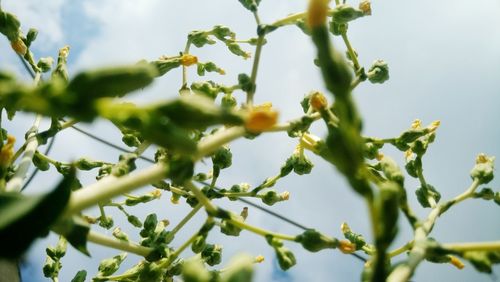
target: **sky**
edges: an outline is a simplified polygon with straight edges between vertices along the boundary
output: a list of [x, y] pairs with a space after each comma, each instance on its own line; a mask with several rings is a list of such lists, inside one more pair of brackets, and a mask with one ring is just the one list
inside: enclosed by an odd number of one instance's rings
[[[493, 0], [475, 1], [453, 0], [431, 1], [407, 1], [387, 0], [372, 2], [373, 15], [349, 24], [349, 36], [363, 66], [367, 69], [375, 59], [382, 59], [389, 63], [391, 80], [381, 85], [363, 84], [356, 89], [354, 96], [364, 120], [363, 133], [368, 136], [393, 137], [407, 129], [416, 117], [427, 124], [435, 120], [441, 121], [436, 140], [423, 160], [427, 180], [439, 190], [446, 200], [465, 190], [471, 183], [469, 173], [478, 152], [500, 157], [500, 131], [498, 127], [500, 98], [500, 29], [500, 2]], [[57, 56], [57, 49], [67, 44], [71, 46], [68, 68], [71, 76], [81, 70], [110, 65], [134, 63], [142, 59], [152, 60], [162, 55], [176, 55], [184, 48], [187, 32], [198, 29], [207, 29], [219, 23], [228, 26], [242, 39], [256, 36], [253, 16], [235, 0], [133, 1], [104, 0], [70, 1], [4, 0], [1, 7], [18, 15], [25, 31], [30, 27], [39, 28], [39, 37], [32, 47], [37, 57]], [[306, 225], [336, 237], [341, 237], [340, 224], [345, 221], [356, 231], [370, 238], [370, 228], [364, 203], [350, 189], [333, 167], [316, 156], [309, 154], [315, 165], [311, 175], [301, 176], [291, 175], [278, 183], [275, 189], [291, 191], [290, 201], [274, 205], [272, 209]], [[295, 27], [286, 27], [269, 35], [268, 42], [263, 49], [257, 84], [256, 103], [271, 101], [280, 112], [280, 120], [285, 121], [301, 115], [300, 100], [312, 90], [325, 90], [318, 70], [313, 63], [315, 52], [310, 39]], [[237, 252], [243, 251], [252, 255], [264, 254], [266, 261], [256, 267], [256, 281], [358, 281], [363, 263], [335, 251], [324, 251], [312, 254], [293, 244], [288, 244], [298, 259], [297, 265], [285, 273], [278, 269], [271, 250], [262, 238], [245, 232], [237, 239], [213, 233], [208, 240], [223, 244], [225, 261]], [[221, 173], [219, 185], [226, 186], [242, 182], [258, 185], [264, 179], [277, 173], [284, 160], [293, 152], [296, 142], [282, 133], [264, 134], [252, 141], [244, 139], [232, 142], [233, 166]], [[440, 218], [432, 233], [433, 237], [443, 242], [499, 240], [500, 221], [493, 216], [498, 213], [498, 206], [470, 199]], [[115, 162], [120, 153], [72, 131], [63, 131], [56, 141], [56, 150], [50, 155], [64, 161], [83, 155]], [[250, 72], [252, 62], [229, 54], [220, 44], [201, 49], [192, 48], [191, 52], [202, 61], [213, 61], [226, 70], [226, 76], [211, 75], [206, 78], [229, 84], [235, 82], [239, 73]], [[411, 281], [491, 281], [492, 277], [476, 272], [469, 263], [460, 271], [449, 265], [437, 265], [423, 262]], [[100, 259], [117, 255], [115, 251], [90, 245], [91, 260], [73, 250], [64, 258], [60, 281], [68, 281], [82, 267], [95, 274]], [[181, 71], [173, 71], [142, 91], [131, 95], [130, 100], [141, 103], [176, 97], [180, 85]], [[268, 23], [306, 8], [308, 1], [263, 0], [260, 7], [262, 21]], [[41, 272], [46, 244], [56, 244], [56, 236], [49, 237], [36, 243], [29, 254], [27, 271], [34, 281], [45, 281]], [[277, 232], [295, 234], [302, 231], [251, 208], [248, 222]], [[174, 223], [189, 211], [184, 205], [172, 206], [166, 193], [157, 204], [151, 207]], [[11, 52], [7, 40], [0, 42], [0, 66], [28, 79], [18, 60]], [[110, 140], [119, 140], [119, 132], [106, 122], [80, 125]], [[39, 175], [28, 192], [35, 193], [51, 187], [59, 179], [52, 168], [49, 174]], [[33, 116], [19, 115], [10, 126], [21, 137], [33, 121]], [[424, 217], [429, 211], [419, 207], [413, 192], [418, 184], [411, 179], [406, 180], [410, 202], [419, 216]], [[404, 244], [412, 235], [405, 221], [399, 220], [400, 233], [392, 247]], [[179, 234], [179, 239], [196, 230], [203, 219], [201, 214]], [[218, 204], [238, 212], [244, 206], [240, 203], [223, 201]], [[403, 164], [403, 155], [389, 148], [383, 152]], [[325, 128], [320, 125], [312, 127], [313, 133], [323, 137]], [[149, 211], [139, 208], [132, 211], [144, 218]], [[83, 183], [92, 183], [93, 175], [81, 175]], [[189, 74], [190, 81], [202, 80], [192, 70]], [[499, 191], [499, 181], [495, 180], [487, 186]], [[343, 50], [343, 43], [336, 37], [333, 44]], [[135, 257], [131, 255], [124, 264], [133, 263]], [[239, 92], [238, 101], [244, 101], [244, 95]], [[208, 169], [199, 165], [199, 171]], [[172, 244], [182, 244], [181, 239]]]

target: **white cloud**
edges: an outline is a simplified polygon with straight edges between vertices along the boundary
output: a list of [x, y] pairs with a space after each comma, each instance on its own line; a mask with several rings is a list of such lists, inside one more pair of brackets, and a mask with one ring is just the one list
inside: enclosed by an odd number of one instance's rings
[[17, 15], [21, 22], [23, 31], [26, 33], [28, 29], [33, 27], [38, 29], [40, 31], [38, 39], [36, 43], [42, 50], [44, 45], [49, 45], [63, 41], [63, 27], [61, 23], [61, 10], [66, 0], [53, 0], [49, 1], [27, 0], [20, 1], [10, 0], [3, 0], [2, 5], [3, 9]]

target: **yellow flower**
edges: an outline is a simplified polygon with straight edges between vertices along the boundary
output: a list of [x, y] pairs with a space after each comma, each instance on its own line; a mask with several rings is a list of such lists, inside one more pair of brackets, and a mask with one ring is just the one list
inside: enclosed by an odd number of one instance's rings
[[8, 135], [7, 140], [7, 142], [5, 143], [0, 151], [0, 166], [4, 167], [8, 167], [14, 154], [14, 149], [15, 137], [11, 135]]
[[198, 58], [196, 56], [188, 54], [183, 54], [180, 59], [181, 65], [186, 66], [190, 66], [197, 63], [198, 62]]
[[371, 15], [372, 11], [371, 10], [371, 4], [369, 0], [363, 0], [359, 5], [359, 9], [366, 15]]
[[284, 201], [288, 200], [290, 196], [290, 193], [287, 191], [285, 191], [280, 194], [280, 198]]
[[440, 121], [438, 120], [434, 121], [428, 126], [428, 129], [432, 132], [433, 132], [439, 127], [440, 123]]
[[326, 108], [328, 106], [328, 102], [326, 98], [322, 93], [318, 92], [314, 92], [311, 96], [309, 101], [311, 106], [314, 110], [319, 111]]
[[278, 112], [272, 109], [272, 104], [267, 103], [262, 105], [252, 108], [245, 122], [245, 126], [248, 131], [252, 133], [259, 133], [269, 129], [277, 123], [278, 117]]
[[421, 125], [422, 123], [420, 119], [415, 119], [411, 125], [412, 130], [413, 129], [417, 129], [421, 128]]
[[354, 244], [349, 241], [345, 240], [340, 240], [339, 243], [338, 248], [341, 252], [345, 254], [349, 254], [355, 252], [356, 249]]
[[259, 255], [256, 257], [255, 258], [255, 263], [259, 263], [263, 262], [265, 258], [263, 257], [265, 256]]

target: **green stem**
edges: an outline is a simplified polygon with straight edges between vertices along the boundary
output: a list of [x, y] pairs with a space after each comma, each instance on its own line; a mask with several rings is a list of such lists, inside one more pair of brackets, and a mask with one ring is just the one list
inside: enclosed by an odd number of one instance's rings
[[358, 73], [356, 72], [360, 69], [360, 65], [356, 54], [348, 38], [346, 33], [344, 31], [341, 36], [346, 46], [350, 57], [354, 65], [355, 72]]
[[392, 258], [393, 257], [397, 256], [411, 249], [413, 246], [414, 241], [412, 240], [404, 245], [388, 253], [388, 257]]
[[[187, 87], [187, 67], [183, 65], [182, 68], [182, 84], [181, 89], [183, 89]], [[191, 46], [191, 41], [189, 40], [187, 40], [183, 55], [184, 54], [189, 54], [190, 44]]]
[[60, 130], [63, 130], [67, 128], [71, 127], [79, 122], [78, 120], [74, 119], [67, 121], [62, 124]]
[[203, 205], [200, 203], [190, 211], [176, 226], [172, 229], [170, 234], [173, 236], [192, 218], [201, 208]]
[[184, 187], [190, 190], [201, 204], [205, 207], [208, 213], [214, 213], [217, 211], [217, 207], [211, 202], [209, 198], [205, 196], [201, 190], [199, 189], [189, 180], [184, 183]]
[[468, 198], [472, 195], [479, 185], [479, 180], [475, 178], [470, 187], [463, 193], [459, 195], [446, 204], [437, 205], [433, 208], [425, 221], [415, 230], [414, 245], [410, 252], [409, 256], [406, 262], [396, 267], [386, 280], [392, 282], [408, 281], [413, 274], [415, 269], [425, 257], [427, 250], [427, 236], [431, 231], [438, 217], [451, 206]]
[[294, 241], [296, 240], [296, 236], [278, 233], [273, 232], [248, 224], [247, 223], [240, 220], [234, 219], [228, 219], [229, 222], [234, 225], [242, 229], [244, 229], [256, 234], [263, 236], [265, 236], [269, 235], [279, 239], [290, 241]]
[[254, 96], [256, 89], [256, 82], [259, 63], [261, 55], [261, 52], [264, 41], [264, 36], [262, 35], [257, 38], [256, 49], [250, 78], [252, 87], [250, 91], [247, 92], [247, 97], [246, 104], [250, 109], [253, 105]]
[[241, 126], [233, 127], [221, 130], [212, 135], [209, 136], [202, 140], [198, 144], [198, 149], [197, 153], [194, 157], [195, 160], [201, 159], [201, 158], [212, 153], [222, 146], [232, 141], [245, 135], [247, 130]]
[[138, 188], [161, 180], [165, 178], [169, 168], [163, 164], [155, 164], [137, 173], [129, 174], [118, 178], [114, 177], [108, 177], [104, 178], [99, 181], [87, 186], [72, 193], [68, 204], [65, 213], [66, 216], [79, 212], [84, 209], [91, 207], [100, 202], [105, 201], [114, 197], [131, 191]]
[[446, 249], [452, 250], [460, 252], [473, 251], [500, 251], [500, 241], [492, 241], [488, 242], [478, 242], [456, 243], [451, 243], [443, 244], [442, 247]]
[[33, 125], [30, 129], [27, 138], [26, 145], [24, 148], [24, 153], [16, 171], [13, 177], [7, 182], [6, 187], [6, 191], [14, 191], [19, 192], [22, 188], [23, 181], [26, 176], [30, 166], [32, 162], [33, 156], [39, 145], [36, 136], [42, 117], [41, 115], [36, 115], [35, 121]]

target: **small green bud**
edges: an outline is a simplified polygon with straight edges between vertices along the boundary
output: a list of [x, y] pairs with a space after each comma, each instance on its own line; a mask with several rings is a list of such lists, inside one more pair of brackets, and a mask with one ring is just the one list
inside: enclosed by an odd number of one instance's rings
[[317, 252], [324, 249], [328, 248], [335, 249], [338, 245], [338, 240], [334, 238], [330, 238], [313, 229], [309, 229], [304, 232], [296, 237], [296, 241], [301, 243], [304, 248], [309, 251], [313, 252]]
[[386, 62], [382, 60], [376, 60], [369, 69], [367, 73], [368, 78], [371, 83], [383, 83], [389, 79], [389, 68]]
[[50, 71], [54, 62], [54, 59], [51, 57], [43, 57], [45, 58], [40, 58], [40, 59], [37, 64], [37, 67], [40, 68], [41, 71], [45, 73], [46, 72]]
[[401, 170], [398, 165], [392, 158], [385, 156], [383, 156], [379, 163], [381, 168], [387, 179], [395, 182], [401, 184], [404, 182], [404, 176]]
[[199, 253], [203, 251], [206, 246], [206, 236], [202, 235], [198, 235], [193, 242], [191, 246], [191, 250], [195, 253]]
[[114, 257], [102, 260], [100, 264], [99, 265], [98, 270], [102, 277], [103, 276], [107, 276], [111, 275], [116, 272], [119, 268], [121, 263], [122, 263], [127, 256], [127, 253], [121, 253], [120, 255], [114, 256]]
[[252, 84], [250, 77], [247, 74], [243, 73], [242, 73], [238, 75], [238, 83], [242, 90], [246, 92], [250, 92], [253, 90], [255, 90], [255, 86], [256, 85]]
[[345, 238], [355, 245], [357, 251], [358, 250], [359, 250], [366, 245], [366, 241], [362, 235], [352, 232], [352, 231], [345, 221], [341, 226], [342, 233], [343, 233]]
[[484, 154], [479, 154], [476, 159], [476, 164], [470, 173], [472, 179], [476, 180], [477, 179], [478, 180], [480, 184], [485, 184], [490, 182], [494, 177], [494, 163], [495, 157], [489, 157]]
[[30, 47], [33, 41], [36, 40], [38, 34], [38, 30], [34, 28], [30, 28], [26, 36], [26, 42], [27, 47]]
[[225, 234], [229, 236], [239, 236], [242, 229], [232, 224], [226, 220], [222, 220], [221, 223], [220, 227], [221, 233]]
[[280, 169], [280, 177], [284, 177], [290, 173], [294, 168], [294, 166], [295, 160], [291, 157], [289, 157]]
[[477, 192], [472, 196], [475, 198], [480, 198], [486, 200], [492, 200], [495, 198], [495, 194], [491, 188], [483, 188], [481, 191]]
[[283, 270], [287, 270], [296, 264], [296, 259], [293, 253], [288, 249], [284, 247], [278, 247], [280, 248], [275, 248], [275, 250], [280, 268]]
[[340, 24], [344, 24], [361, 17], [365, 16], [364, 12], [362, 10], [358, 9], [346, 4], [340, 4], [342, 5], [338, 5], [332, 10], [331, 14], [332, 16], [332, 20]]
[[115, 238], [119, 239], [119, 240], [128, 242], [129, 240], [129, 239], [128, 235], [121, 230], [121, 228], [117, 227], [113, 230], [112, 234]]
[[141, 143], [140, 139], [135, 135], [133, 134], [124, 134], [122, 138], [122, 142], [125, 144], [130, 147], [138, 147]]
[[154, 214], [149, 214], [146, 218], [143, 225], [143, 229], [140, 232], [140, 236], [144, 238], [149, 237], [154, 231], [158, 222], [156, 214], [152, 213]]
[[236, 107], [237, 103], [236, 98], [230, 93], [228, 93], [224, 95], [221, 100], [221, 106], [224, 108], [232, 108]]
[[46, 171], [49, 170], [50, 166], [49, 162], [42, 156], [40, 154], [38, 151], [36, 151], [32, 159], [33, 163], [38, 169], [42, 171]]
[[109, 229], [114, 226], [114, 222], [111, 216], [100, 216], [99, 219], [99, 226], [103, 227], [104, 228]]
[[261, 197], [262, 202], [270, 206], [271, 206], [280, 201], [282, 201], [281, 197], [279, 195], [276, 191], [277, 190], [271, 189], [273, 190], [267, 190], [266, 192], [262, 193], [262, 199]]
[[441, 198], [441, 194], [431, 185], [427, 184], [426, 186], [422, 186], [414, 192], [416, 193], [417, 199], [421, 205], [425, 208], [427, 208], [431, 207], [430, 203], [429, 202], [429, 197], [434, 199], [437, 204]]
[[333, 20], [330, 23], [329, 29], [332, 34], [338, 36], [346, 33], [348, 29], [348, 24], [346, 23], [339, 23]]
[[230, 167], [232, 164], [232, 155], [231, 151], [228, 146], [223, 146], [216, 150], [215, 152], [212, 156], [212, 160], [214, 167], [216, 166], [220, 168], [220, 169], [224, 169]]
[[104, 164], [103, 163], [98, 161], [94, 161], [90, 159], [86, 158], [80, 158], [74, 163], [77, 169], [83, 170], [87, 171], [95, 168], [100, 167]]
[[134, 226], [138, 228], [141, 228], [142, 227], [142, 223], [139, 219], [139, 218], [133, 215], [128, 215], [127, 218], [128, 222]]
[[213, 266], [221, 263], [222, 257], [222, 246], [215, 244], [216, 245], [208, 244], [207, 244], [201, 253], [201, 256], [205, 261], [208, 265]]
[[58, 260], [53, 260], [51, 257], [47, 256], [45, 263], [43, 267], [43, 272], [45, 277], [49, 278], [58, 277], [59, 272], [62, 266], [61, 262]]
[[291, 157], [294, 158], [293, 169], [296, 174], [300, 175], [309, 174], [311, 171], [314, 165], [306, 156], [305, 154], [299, 155], [293, 154], [295, 155]]

